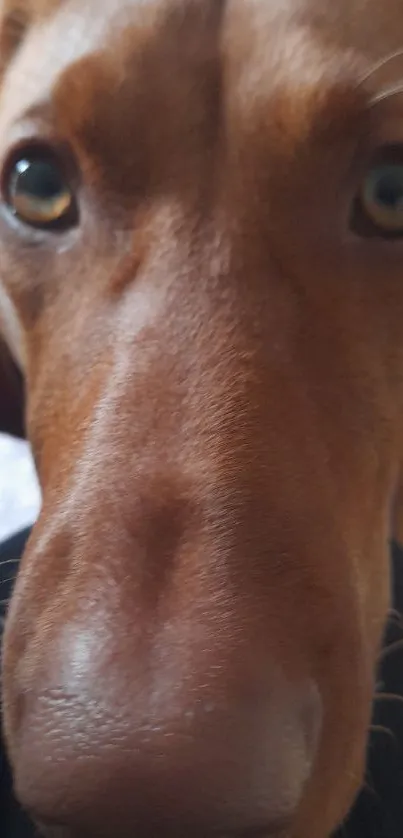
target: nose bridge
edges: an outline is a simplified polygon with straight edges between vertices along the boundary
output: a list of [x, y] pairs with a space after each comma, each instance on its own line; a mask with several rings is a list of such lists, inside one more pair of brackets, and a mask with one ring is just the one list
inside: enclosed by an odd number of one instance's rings
[[[310, 586], [303, 576], [303, 544], [307, 542], [313, 519], [327, 514], [324, 482], [314, 510], [301, 484], [301, 461], [310, 472], [316, 464], [306, 432], [310, 416], [303, 401], [298, 423], [283, 427], [284, 405], [298, 404], [299, 385], [284, 382], [272, 362], [272, 352], [264, 353], [244, 324], [241, 311], [223, 308], [223, 314], [200, 315], [198, 332], [187, 331], [187, 317], [174, 305], [177, 316], [173, 327], [168, 308], [134, 340], [126, 330], [117, 335], [114, 353], [89, 421], [83, 446], [68, 482], [62, 517], [45, 504], [44, 529], [53, 520], [55, 534], [37, 547], [55, 567], [61, 542], [67, 579], [58, 599], [60, 612], [74, 628], [75, 643], [67, 642], [68, 654], [81, 663], [84, 648], [89, 667], [86, 675], [96, 683], [89, 644], [97, 640], [99, 614], [117, 684], [128, 669], [120, 664], [119, 643], [131, 650], [130, 678], [136, 671], [136, 682], [142, 681], [149, 665], [159, 680], [167, 660], [166, 685], [185, 682], [193, 671], [196, 692], [214, 664], [221, 665], [223, 691], [238, 670], [234, 642], [260, 646], [265, 631], [264, 646], [273, 664], [289, 643], [288, 667], [303, 674], [305, 665], [298, 636], [303, 623], [293, 614], [297, 605], [297, 581]], [[220, 337], [214, 345], [211, 336], [222, 326]], [[269, 592], [282, 591], [278, 601]], [[272, 394], [261, 391], [263, 381]], [[178, 319], [180, 334], [174, 342]]]
[[[321, 443], [312, 418], [313, 409], [299, 375], [291, 370], [296, 361], [291, 338], [295, 304], [291, 293], [279, 284], [274, 269], [267, 275], [244, 277], [240, 270], [232, 270], [220, 251], [220, 259], [214, 259], [214, 246], [197, 249], [188, 271], [179, 271], [174, 259], [169, 265], [166, 289], [150, 270], [126, 295], [113, 323], [114, 346], [88, 417], [84, 440], [68, 481], [65, 518], [75, 521], [73, 528], [88, 556], [100, 549], [114, 552], [117, 561], [126, 562], [135, 549], [138, 560], [128, 573], [132, 577], [147, 565], [147, 579], [157, 576], [161, 587], [166, 579], [165, 571], [188, 551], [187, 566], [197, 578], [203, 550], [214, 562], [221, 553], [241, 556], [246, 548], [258, 554], [258, 541], [270, 542], [273, 552], [283, 519], [293, 510], [301, 518], [303, 499], [298, 483], [301, 470], [310, 473], [324, 461], [317, 453]], [[88, 560], [83, 566], [89, 573], [93, 565]], [[182, 263], [185, 254], [179, 249], [177, 260]]]
[[[290, 348], [276, 341], [289, 315], [286, 292], [279, 293], [275, 276], [251, 277], [247, 288], [240, 271], [231, 271], [222, 256], [214, 262], [214, 248], [197, 248], [188, 272], [178, 270], [174, 260], [168, 267], [167, 290], [151, 269], [127, 292], [112, 324], [116, 341], [88, 417], [83, 441], [66, 486], [62, 527], [68, 532], [73, 582], [83, 590], [99, 583], [99, 567], [105, 568], [108, 577], [127, 580], [114, 586], [122, 607], [113, 606], [123, 633], [131, 597], [136, 612], [153, 619], [162, 603], [166, 614], [184, 615], [197, 601], [204, 603], [204, 616], [223, 613], [225, 597], [233, 596], [235, 603], [242, 588], [271, 573], [269, 565], [265, 569], [264, 554], [291, 551], [280, 531], [293, 506], [301, 519], [295, 464], [299, 458], [307, 458], [309, 413], [300, 382], [287, 377]], [[282, 422], [294, 410], [299, 409], [299, 421]], [[45, 513], [52, 520], [52, 500], [47, 508], [45, 486]], [[255, 574], [249, 573], [244, 555], [248, 555]], [[55, 548], [51, 539], [45, 551], [49, 556]], [[177, 258], [181, 263], [185, 254], [179, 249]], [[272, 325], [270, 338], [265, 331]]]
[[[55, 508], [52, 491], [45, 501], [44, 512], [26, 560], [28, 568], [13, 606], [16, 615], [35, 562], [48, 562], [47, 602], [31, 630], [16, 681], [24, 685], [25, 717], [16, 738], [17, 783], [25, 803], [51, 821], [55, 811], [84, 834], [111, 835], [104, 823], [109, 811], [121, 826], [121, 836], [152, 834], [153, 812], [158, 822], [154, 835], [166, 834], [164, 820], [172, 820], [175, 838], [184, 832], [218, 833], [283, 824], [296, 808], [313, 765], [321, 722], [321, 701], [309, 655], [309, 627], [298, 611], [298, 582], [302, 581], [309, 596], [311, 579], [299, 571], [298, 543], [303, 543], [312, 514], [294, 478], [295, 460], [313, 454], [304, 436], [310, 417], [301, 386], [286, 377], [287, 358], [265, 339], [268, 293], [259, 309], [256, 276], [252, 295], [242, 306], [241, 281], [237, 275], [233, 292], [217, 286], [218, 278], [183, 295], [183, 279], [133, 330], [129, 304], [116, 324], [116, 343], [87, 420], [83, 443], [69, 477], [62, 510]], [[291, 421], [285, 434], [282, 419], [292, 405], [301, 407], [299, 424]], [[43, 771], [33, 790], [30, 778], [37, 764]], [[139, 285], [127, 297], [135, 307]], [[20, 632], [12, 614], [9, 631]], [[303, 525], [303, 509], [310, 511]]]

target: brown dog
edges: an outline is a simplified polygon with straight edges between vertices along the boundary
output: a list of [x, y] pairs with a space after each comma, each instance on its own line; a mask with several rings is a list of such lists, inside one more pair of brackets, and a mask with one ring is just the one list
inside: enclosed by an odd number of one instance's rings
[[402, 0], [46, 0], [2, 0], [0, 150], [2, 199], [0, 219], [0, 303], [3, 338], [25, 377], [28, 400], [27, 423], [43, 490], [43, 509], [24, 559], [7, 621], [3, 665], [5, 732], [19, 798], [49, 834], [71, 838], [269, 838], [326, 838], [344, 816], [361, 784], [377, 655], [389, 599], [389, 548], [403, 455], [403, 255]]

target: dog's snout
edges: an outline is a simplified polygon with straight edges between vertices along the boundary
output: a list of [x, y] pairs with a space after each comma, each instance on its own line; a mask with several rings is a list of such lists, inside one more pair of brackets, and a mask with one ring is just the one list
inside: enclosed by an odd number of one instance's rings
[[[42, 623], [43, 636], [28, 647], [13, 683], [18, 686], [19, 719], [9, 720], [13, 730], [13, 761], [17, 794], [39, 823], [59, 824], [63, 836], [131, 837], [234, 834], [279, 834], [297, 808], [314, 761], [321, 723], [321, 703], [318, 690], [307, 674], [289, 676], [276, 661], [275, 644], [260, 635], [253, 613], [242, 607], [240, 593], [224, 606], [222, 591], [206, 596], [217, 581], [182, 569], [181, 584], [176, 592], [178, 577], [173, 571], [163, 594], [153, 600], [136, 595], [136, 587], [128, 582], [126, 595], [121, 585], [116, 599], [112, 571], [105, 589], [94, 571], [91, 592], [77, 584], [73, 596], [60, 596], [54, 621], [51, 609]], [[132, 609], [128, 609], [125, 596], [132, 598]]]
[[[77, 672], [82, 665], [79, 643], [73, 657], [63, 654], [64, 689], [51, 689], [36, 696], [33, 715], [26, 718], [15, 774], [19, 797], [39, 822], [63, 824], [67, 836], [94, 836], [169, 836], [249, 833], [265, 828], [269, 835], [284, 827], [295, 812], [312, 765], [320, 723], [320, 703], [314, 686], [308, 682], [286, 686], [280, 678], [261, 676], [260, 695], [250, 688], [247, 680], [228, 696], [228, 685], [221, 679], [209, 688], [201, 682], [174, 688], [165, 672], [146, 690], [146, 676], [129, 682], [127, 671], [121, 673], [118, 659], [113, 670], [101, 678], [87, 663], [81, 691], [77, 684]], [[100, 687], [96, 693], [89, 682], [95, 676]], [[75, 684], [75, 692], [68, 692], [70, 676]], [[148, 690], [146, 699], [140, 695]]]

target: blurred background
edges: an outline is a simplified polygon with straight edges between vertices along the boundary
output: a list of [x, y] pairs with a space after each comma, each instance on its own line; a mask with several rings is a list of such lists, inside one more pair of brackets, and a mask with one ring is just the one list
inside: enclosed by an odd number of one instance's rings
[[40, 506], [40, 492], [28, 443], [5, 434], [0, 434], [0, 543], [34, 522], [38, 514]]

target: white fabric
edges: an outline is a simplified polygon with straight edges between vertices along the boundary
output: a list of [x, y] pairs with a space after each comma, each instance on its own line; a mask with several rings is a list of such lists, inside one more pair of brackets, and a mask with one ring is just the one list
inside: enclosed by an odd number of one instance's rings
[[4, 540], [21, 529], [31, 524], [36, 520], [40, 507], [40, 493], [29, 445], [25, 442], [0, 434], [0, 541]]

